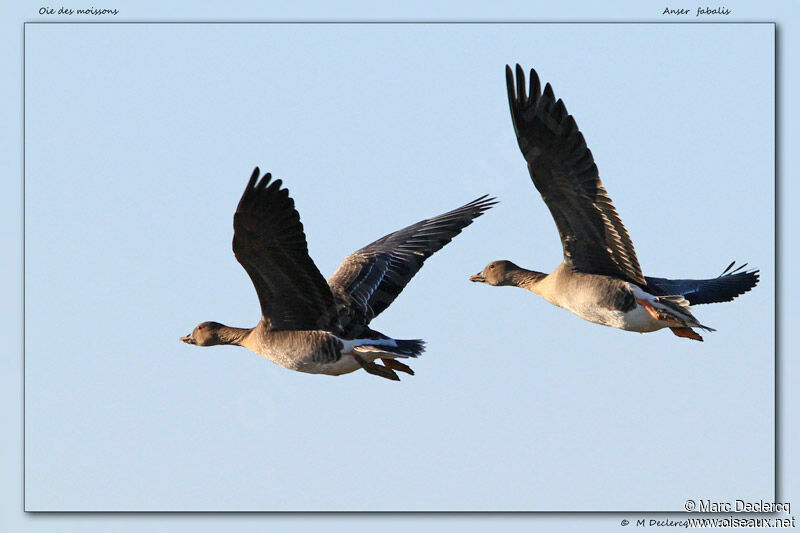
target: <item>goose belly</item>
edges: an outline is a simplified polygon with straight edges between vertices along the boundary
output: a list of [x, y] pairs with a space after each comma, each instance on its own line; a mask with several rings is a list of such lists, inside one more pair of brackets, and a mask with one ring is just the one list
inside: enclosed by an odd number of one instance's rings
[[[385, 344], [389, 346], [396, 346], [395, 340], [387, 339], [365, 339], [345, 340], [325, 331], [280, 331], [267, 333], [257, 342], [246, 344], [251, 351], [279, 365], [295, 371], [314, 374], [339, 375], [354, 372], [362, 367], [352, 354], [355, 347], [366, 344], [379, 346]], [[372, 363], [384, 353], [375, 350], [374, 352], [360, 352], [360, 356], [364, 361]]]
[[[341, 356], [336, 361], [307, 365], [299, 371], [318, 374], [339, 375], [353, 372], [361, 368], [361, 364], [353, 357], [357, 347], [367, 345], [375, 348], [382, 346], [397, 347], [397, 342], [392, 339], [354, 339], [350, 340], [342, 339], [338, 339], [341, 342], [340, 351]], [[394, 357], [397, 355], [389, 352], [383, 352], [378, 349], [366, 351], [359, 351], [358, 355], [364, 362], [371, 363], [383, 356]]]
[[617, 326], [621, 329], [643, 333], [655, 331], [669, 326], [670, 324], [666, 322], [658, 320], [652, 317], [645, 307], [637, 303], [635, 309], [622, 314], [621, 319], [621, 325]]
[[[361, 368], [360, 364], [356, 360], [352, 355], [347, 355], [343, 354], [339, 360], [331, 363], [317, 363], [305, 366], [301, 371], [314, 374], [323, 374], [336, 376], [353, 372]], [[370, 362], [371, 358], [365, 358]]]
[[331, 333], [324, 331], [271, 331], [256, 340], [244, 345], [258, 355], [286, 368], [301, 372], [319, 374], [331, 374], [335, 375], [355, 371], [359, 366], [353, 357], [344, 357], [342, 353], [343, 341]]
[[644, 333], [658, 330], [672, 325], [662, 321], [654, 319], [646, 309], [637, 302], [633, 307], [628, 310], [617, 309], [607, 306], [607, 302], [594, 299], [581, 299], [576, 301], [566, 302], [560, 302], [558, 305], [587, 321], [624, 330]]

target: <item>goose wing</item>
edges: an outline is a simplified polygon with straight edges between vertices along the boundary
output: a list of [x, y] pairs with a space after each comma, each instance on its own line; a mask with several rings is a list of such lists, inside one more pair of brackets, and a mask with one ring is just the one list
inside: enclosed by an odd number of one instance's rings
[[330, 329], [336, 327], [336, 308], [331, 290], [309, 255], [302, 223], [287, 189], [281, 187], [281, 180], [272, 180], [269, 172], [259, 179], [259, 169], [256, 167], [237, 207], [234, 217], [233, 251], [237, 259], [249, 275], [257, 292], [262, 312], [262, 318], [268, 328], [275, 330], [307, 330]]
[[680, 279], [676, 280], [652, 277], [645, 277], [648, 292], [657, 296], [664, 295], [681, 295], [692, 305], [730, 301], [753, 288], [759, 282], [759, 270], [744, 270], [746, 263], [733, 269], [736, 262], [732, 262], [718, 277], [700, 280], [692, 279]]
[[506, 67], [508, 97], [513, 124], [519, 146], [527, 162], [532, 180], [554, 218], [562, 243], [565, 263], [582, 272], [615, 276], [641, 285], [645, 283], [632, 242], [600, 179], [593, 157], [573, 117], [569, 115], [562, 100], [556, 100], [549, 82], [542, 91], [535, 69], [530, 71], [530, 86], [526, 92], [524, 70], [516, 65], [516, 80], [510, 66]]
[[495, 199], [483, 196], [467, 204], [446, 213], [417, 223], [385, 236], [347, 256], [328, 281], [330, 286], [341, 302], [341, 320], [346, 331], [365, 326], [392, 303], [422, 266], [426, 259], [442, 248], [474, 220], [496, 203]]

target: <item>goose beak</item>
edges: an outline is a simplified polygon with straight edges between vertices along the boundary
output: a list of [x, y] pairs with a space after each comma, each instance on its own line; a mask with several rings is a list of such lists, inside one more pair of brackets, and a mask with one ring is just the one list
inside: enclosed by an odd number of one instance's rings
[[188, 336], [180, 337], [179, 340], [184, 342], [188, 344], [195, 344], [194, 338], [193, 340], [191, 336], [192, 335], [186, 335]]
[[478, 273], [478, 274], [470, 276], [470, 281], [475, 282], [485, 282], [485, 279], [482, 273]]

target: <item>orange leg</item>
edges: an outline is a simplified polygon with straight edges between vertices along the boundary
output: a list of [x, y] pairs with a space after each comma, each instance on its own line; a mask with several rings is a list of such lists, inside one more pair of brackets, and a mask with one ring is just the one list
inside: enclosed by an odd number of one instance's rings
[[[654, 308], [650, 302], [646, 300], [636, 298], [637, 302], [644, 307], [651, 316], [656, 320], [677, 323], [682, 323], [667, 313], [659, 313], [658, 309]], [[674, 335], [687, 338], [703, 342], [703, 337], [688, 327], [682, 326], [680, 327], [670, 327]]]
[[641, 306], [645, 308], [650, 315], [657, 320], [661, 320], [656, 309], [652, 306], [650, 302], [646, 300], [637, 298], [636, 300]]
[[682, 321], [678, 319], [666, 310], [659, 309], [653, 306], [649, 301], [642, 299], [637, 298], [636, 301], [645, 308], [650, 315], [655, 319], [664, 322], [669, 322], [683, 325]]
[[351, 354], [363, 369], [370, 374], [377, 375], [384, 378], [395, 381], [400, 381], [400, 379], [394, 371], [389, 368], [379, 365], [373, 362], [371, 363], [363, 359], [359, 354], [352, 352]]
[[407, 373], [414, 376], [414, 371], [408, 366], [393, 359], [381, 358], [382, 361], [386, 367], [395, 370]]
[[684, 337], [703, 342], [703, 337], [690, 328], [686, 327], [671, 327], [672, 332], [677, 336]]

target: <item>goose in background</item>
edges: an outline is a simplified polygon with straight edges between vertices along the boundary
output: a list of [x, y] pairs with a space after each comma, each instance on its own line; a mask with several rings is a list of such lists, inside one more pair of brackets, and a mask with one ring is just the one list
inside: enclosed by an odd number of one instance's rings
[[569, 115], [562, 100], [557, 100], [549, 82], [542, 91], [537, 73], [531, 68], [529, 87], [526, 91], [525, 71], [517, 64], [515, 78], [511, 68], [506, 66], [507, 91], [512, 120], [519, 147], [527, 163], [532, 180], [554, 218], [563, 245], [563, 261], [549, 274], [523, 268], [507, 260], [493, 261], [470, 280], [496, 286], [514, 286], [526, 289], [588, 321], [625, 330], [645, 333], [668, 327], [677, 336], [702, 341], [703, 337], [692, 328], [710, 331], [714, 329], [700, 323], [692, 313], [691, 305], [729, 301], [753, 288], [759, 280], [758, 270], [744, 270], [746, 264], [735, 268], [733, 262], [716, 278], [699, 280], [687, 279], [676, 280], [643, 276], [632, 242], [600, 179], [591, 153], [573, 117]]
[[370, 321], [388, 307], [422, 266], [425, 260], [448, 243], [466, 227], [496, 203], [495, 199], [483, 196], [455, 210], [417, 223], [385, 236], [346, 257], [327, 283], [309, 255], [303, 227], [293, 201], [279, 179], [273, 181], [269, 172], [259, 179], [260, 170], [256, 167], [242, 196], [234, 216], [233, 252], [250, 277], [259, 299], [262, 317], [254, 328], [229, 327], [217, 322], [202, 322], [190, 334], [179, 339], [186, 343], [201, 346], [228, 344], [238, 345], [289, 369], [314, 374], [342, 375], [362, 368], [369, 373], [393, 380], [400, 380], [395, 370], [413, 375], [411, 368], [395, 359], [416, 357], [424, 351], [424, 341], [393, 339], [369, 327]]

